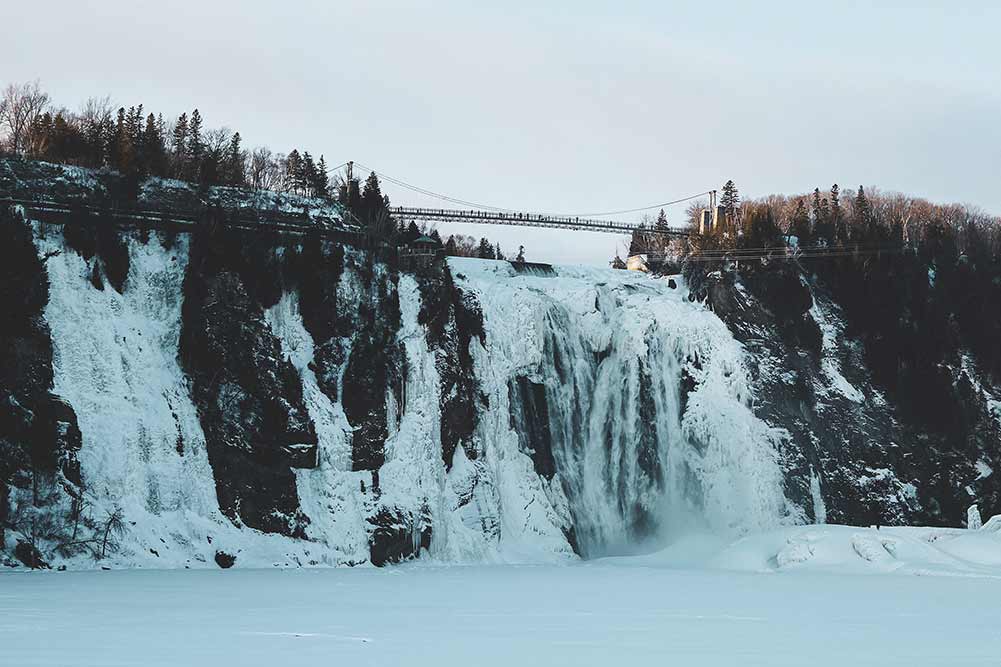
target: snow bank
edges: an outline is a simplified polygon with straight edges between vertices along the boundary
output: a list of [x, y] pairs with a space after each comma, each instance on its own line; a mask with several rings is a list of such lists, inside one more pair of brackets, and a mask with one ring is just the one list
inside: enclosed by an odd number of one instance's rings
[[642, 557], [614, 561], [637, 565], [661, 567], [687, 567], [696, 564], [710, 569], [768, 573], [887, 574], [1001, 577], [1001, 535], [996, 531], [922, 527], [885, 527], [880, 529], [833, 525], [789, 527], [750, 535], [730, 543], [717, 537], [694, 535], [683, 538], [662, 551]]

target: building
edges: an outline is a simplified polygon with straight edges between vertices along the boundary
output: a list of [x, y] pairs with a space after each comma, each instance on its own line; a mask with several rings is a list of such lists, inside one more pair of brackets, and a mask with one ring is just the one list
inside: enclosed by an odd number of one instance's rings
[[444, 248], [440, 241], [425, 235], [421, 235], [399, 247], [398, 251], [401, 267], [405, 269], [416, 269], [429, 266], [439, 258], [444, 256]]

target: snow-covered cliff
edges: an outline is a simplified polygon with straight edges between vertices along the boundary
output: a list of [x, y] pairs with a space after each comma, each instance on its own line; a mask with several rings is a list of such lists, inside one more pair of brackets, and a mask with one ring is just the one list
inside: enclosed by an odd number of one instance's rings
[[[244, 565], [382, 563], [425, 552], [441, 561], [552, 560], [625, 549], [693, 521], [729, 533], [799, 520], [802, 513], [784, 498], [776, 445], [784, 433], [754, 416], [743, 350], [715, 315], [687, 298], [685, 287], [627, 272], [557, 266], [550, 275], [521, 275], [507, 262], [454, 259], [426, 275], [400, 274], [362, 252], [324, 246], [321, 261], [340, 263], [326, 307], [343, 322], [322, 341], [324, 359], [303, 315], [301, 288], [289, 279], [268, 305], [260, 303], [224, 260], [207, 260], [187, 234], [165, 241], [160, 234], [121, 233], [129, 269], [120, 294], [108, 281], [99, 253], [87, 258], [67, 244], [62, 227], [30, 223], [50, 284], [44, 319], [51, 333], [53, 392], [73, 408], [81, 432], [80, 483], [44, 510], [60, 525], [36, 542], [46, 559], [79, 567], [92, 563], [96, 539], [106, 562], [119, 565], [176, 566], [212, 563], [217, 553]], [[366, 311], [394, 329], [383, 345], [395, 349], [388, 364], [356, 358]], [[385, 437], [372, 452], [358, 448], [358, 433], [368, 418], [384, 420]], [[470, 405], [475, 414], [461, 438], [442, 427]], [[11, 517], [33, 502], [30, 489], [11, 485]], [[349, 407], [368, 382], [379, 389], [375, 406]], [[213, 356], [201, 361], [181, 340], [207, 338]], [[258, 386], [265, 386], [277, 404], [254, 406]], [[304, 254], [296, 244], [274, 250], [273, 259], [288, 266], [284, 252]], [[6, 533], [9, 552], [27, 528], [20, 524]], [[59, 547], [69, 529], [86, 548]], [[237, 466], [274, 468], [257, 475]]]
[[[4, 413], [0, 425], [0, 551], [8, 563], [125, 567], [379, 565], [419, 556], [444, 562], [557, 561], [644, 549], [692, 528], [728, 536], [810, 521], [869, 521], [876, 506], [884, 521], [902, 523], [923, 510], [920, 466], [944, 460], [932, 451], [921, 462], [895, 454], [896, 413], [851, 355], [836, 303], [798, 277], [800, 330], [778, 329], [777, 309], [736, 282], [721, 281], [692, 295], [684, 280], [580, 266], [531, 271], [507, 262], [455, 258], [415, 272], [401, 271], [390, 258], [309, 235], [269, 237], [212, 225], [181, 234], [114, 228], [105, 220], [51, 224], [15, 212], [0, 221], [13, 240], [2, 252], [25, 261], [11, 303], [27, 303], [5, 335]], [[969, 467], [971, 498], [998, 463], [985, 452], [951, 470], [959, 479]]]

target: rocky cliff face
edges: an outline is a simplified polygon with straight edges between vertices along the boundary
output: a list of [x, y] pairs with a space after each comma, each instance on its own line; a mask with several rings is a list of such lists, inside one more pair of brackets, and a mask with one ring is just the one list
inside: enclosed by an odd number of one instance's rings
[[[524, 274], [508, 263], [458, 259], [416, 272], [401, 272], [391, 259], [320, 236], [254, 233], [210, 223], [180, 234], [119, 228], [99, 216], [47, 222], [22, 211], [4, 212], [5, 312], [0, 418], [0, 550], [9, 564], [147, 567], [387, 564], [425, 553], [442, 561], [554, 560], [619, 552], [691, 528], [733, 533], [804, 521], [960, 523], [972, 498], [997, 502], [997, 398], [970, 356], [954, 369], [956, 400], [968, 404], [978, 440], [958, 443], [915, 422], [873, 378], [859, 343], [845, 333], [846, 317], [822, 284], [789, 271], [710, 275], [696, 287], [628, 272], [566, 267]], [[63, 169], [61, 191], [80, 194], [97, 187], [76, 171]], [[143, 190], [151, 206], [161, 191], [178, 198], [182, 185], [150, 182]]]

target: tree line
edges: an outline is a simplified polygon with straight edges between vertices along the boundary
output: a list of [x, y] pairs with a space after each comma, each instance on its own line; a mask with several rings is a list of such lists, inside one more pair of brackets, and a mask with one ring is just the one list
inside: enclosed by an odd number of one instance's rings
[[[87, 99], [76, 112], [55, 105], [37, 81], [8, 85], [0, 94], [0, 153], [89, 168], [109, 168], [122, 174], [135, 196], [140, 183], [151, 177], [169, 178], [196, 184], [200, 187], [225, 186], [277, 192], [310, 197], [335, 199], [366, 227], [367, 234], [376, 241], [396, 243], [407, 242], [406, 227], [398, 229], [389, 212], [390, 199], [382, 193], [378, 176], [373, 172], [363, 181], [331, 180], [326, 158], [298, 148], [279, 154], [264, 146], [246, 149], [241, 133], [225, 127], [209, 129], [198, 108], [169, 119], [140, 105], [114, 107], [108, 97]], [[444, 242], [434, 234], [448, 255], [505, 259], [501, 246], [484, 238], [478, 242], [464, 235], [454, 235]], [[517, 256], [524, 258], [523, 247]]]
[[225, 127], [208, 129], [198, 108], [168, 120], [162, 113], [154, 113], [140, 104], [115, 109], [109, 98], [90, 98], [76, 111], [56, 106], [37, 82], [8, 85], [0, 95], [0, 150], [13, 155], [90, 168], [111, 168], [137, 183], [151, 177], [173, 178], [205, 186], [245, 187], [316, 197], [327, 197], [332, 193], [326, 161], [322, 154], [317, 160], [310, 152], [294, 149], [287, 154], [275, 153], [265, 147], [245, 149], [242, 134]]

